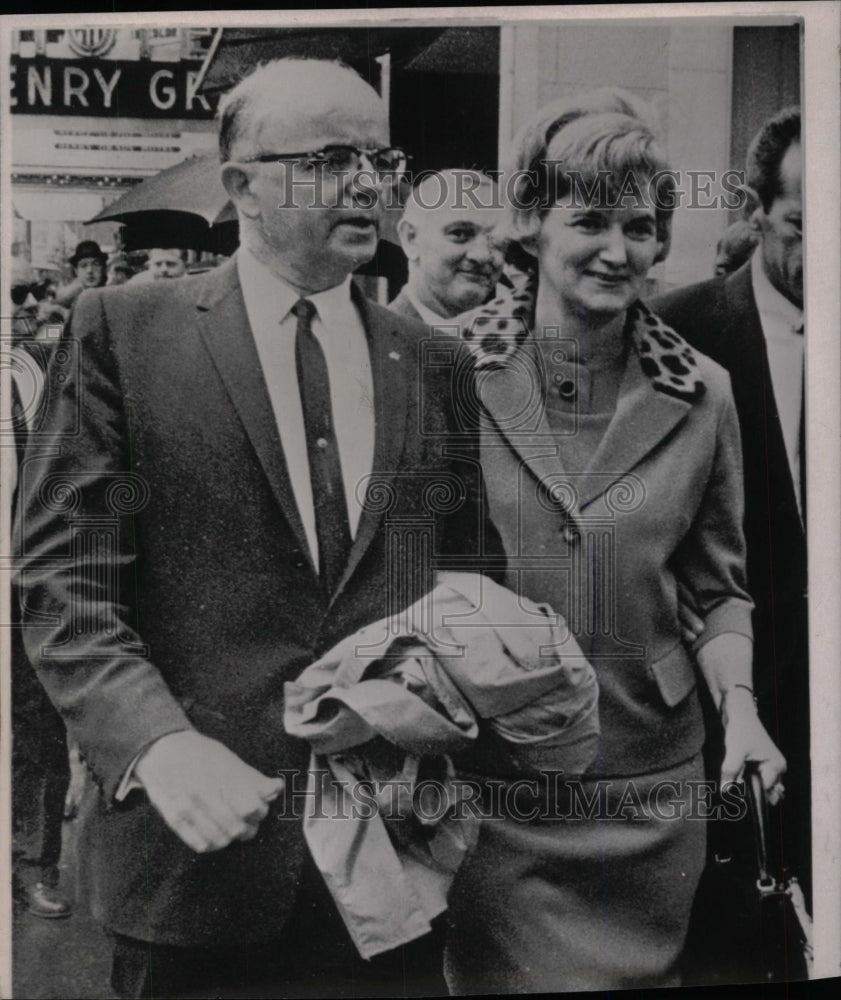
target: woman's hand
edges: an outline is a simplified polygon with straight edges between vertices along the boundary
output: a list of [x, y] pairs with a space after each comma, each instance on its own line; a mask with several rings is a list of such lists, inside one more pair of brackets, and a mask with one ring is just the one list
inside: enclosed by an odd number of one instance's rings
[[758, 717], [752, 693], [746, 686], [729, 687], [722, 693], [721, 712], [725, 741], [725, 754], [721, 774], [721, 788], [726, 788], [729, 784], [740, 780], [746, 763], [755, 762], [765, 790], [766, 799], [770, 805], [776, 805], [784, 795], [781, 779], [786, 769], [786, 762]]
[[691, 646], [700, 636], [704, 629], [704, 622], [697, 612], [693, 597], [690, 591], [682, 582], [678, 580], [677, 589], [678, 603], [677, 610], [678, 618], [684, 643]]
[[740, 780], [746, 762], [756, 762], [768, 803], [775, 806], [783, 796], [783, 788], [780, 779], [786, 768], [785, 760], [757, 716], [751, 683], [752, 640], [738, 633], [725, 632], [714, 636], [697, 650], [697, 660], [715, 702], [719, 708], [725, 736], [725, 753], [721, 775], [721, 788]]

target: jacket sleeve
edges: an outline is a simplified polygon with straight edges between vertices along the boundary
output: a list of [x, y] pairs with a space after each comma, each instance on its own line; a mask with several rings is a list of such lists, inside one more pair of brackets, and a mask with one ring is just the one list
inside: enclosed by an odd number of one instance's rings
[[738, 418], [728, 382], [721, 404], [716, 431], [715, 451], [704, 495], [692, 525], [676, 555], [676, 574], [692, 591], [699, 615], [706, 621], [704, 631], [693, 647], [694, 652], [719, 634], [732, 631], [753, 638], [751, 619], [753, 604], [746, 590], [745, 560], [743, 466]]
[[22, 595], [22, 618], [26, 651], [44, 687], [64, 719], [96, 779], [109, 799], [138, 753], [161, 735], [193, 727], [151, 660], [139, 633], [135, 585], [137, 520], [148, 497], [148, 482], [132, 471], [130, 429], [121, 388], [117, 358], [110, 335], [101, 292], [81, 295], [47, 373], [48, 394], [41, 434], [31, 437], [20, 477], [19, 511], [14, 531], [16, 572]]

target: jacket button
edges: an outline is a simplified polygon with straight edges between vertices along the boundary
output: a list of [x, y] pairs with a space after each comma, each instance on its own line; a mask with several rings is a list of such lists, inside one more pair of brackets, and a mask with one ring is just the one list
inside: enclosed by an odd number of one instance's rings
[[295, 569], [303, 569], [306, 565], [306, 559], [303, 553], [299, 550], [295, 550], [292, 554], [290, 562]]

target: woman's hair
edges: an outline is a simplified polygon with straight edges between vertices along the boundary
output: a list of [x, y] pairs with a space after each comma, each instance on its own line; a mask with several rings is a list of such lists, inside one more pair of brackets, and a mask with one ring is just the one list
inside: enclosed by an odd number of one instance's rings
[[668, 245], [675, 198], [675, 180], [649, 119], [649, 112], [644, 103], [620, 89], [604, 88], [553, 103], [541, 109], [513, 140], [506, 189], [509, 216], [508, 237], [523, 243], [529, 243], [539, 230], [543, 216], [555, 204], [576, 192], [594, 200], [594, 207], [626, 203], [638, 193], [654, 199], [658, 242]]

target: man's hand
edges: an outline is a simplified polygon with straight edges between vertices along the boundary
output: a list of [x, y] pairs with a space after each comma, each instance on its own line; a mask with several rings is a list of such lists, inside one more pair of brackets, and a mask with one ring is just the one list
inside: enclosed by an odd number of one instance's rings
[[155, 741], [137, 761], [133, 773], [141, 781], [150, 800], [172, 830], [193, 850], [200, 853], [224, 848], [235, 840], [247, 840], [256, 835], [260, 823], [266, 816], [270, 803], [283, 789], [283, 779], [270, 778], [248, 765], [221, 743], [192, 730], [167, 734]]
[[692, 645], [700, 636], [704, 629], [704, 621], [696, 612], [694, 601], [690, 592], [679, 580], [678, 582], [677, 594], [678, 598], [677, 613], [683, 640], [688, 645]]
[[723, 788], [733, 782], [740, 780], [745, 765], [748, 761], [757, 763], [767, 802], [775, 806], [783, 796], [782, 776], [786, 769], [786, 761], [759, 720], [750, 691], [739, 687], [725, 692], [722, 704], [722, 717], [725, 739], [725, 757], [722, 765], [721, 784]]

